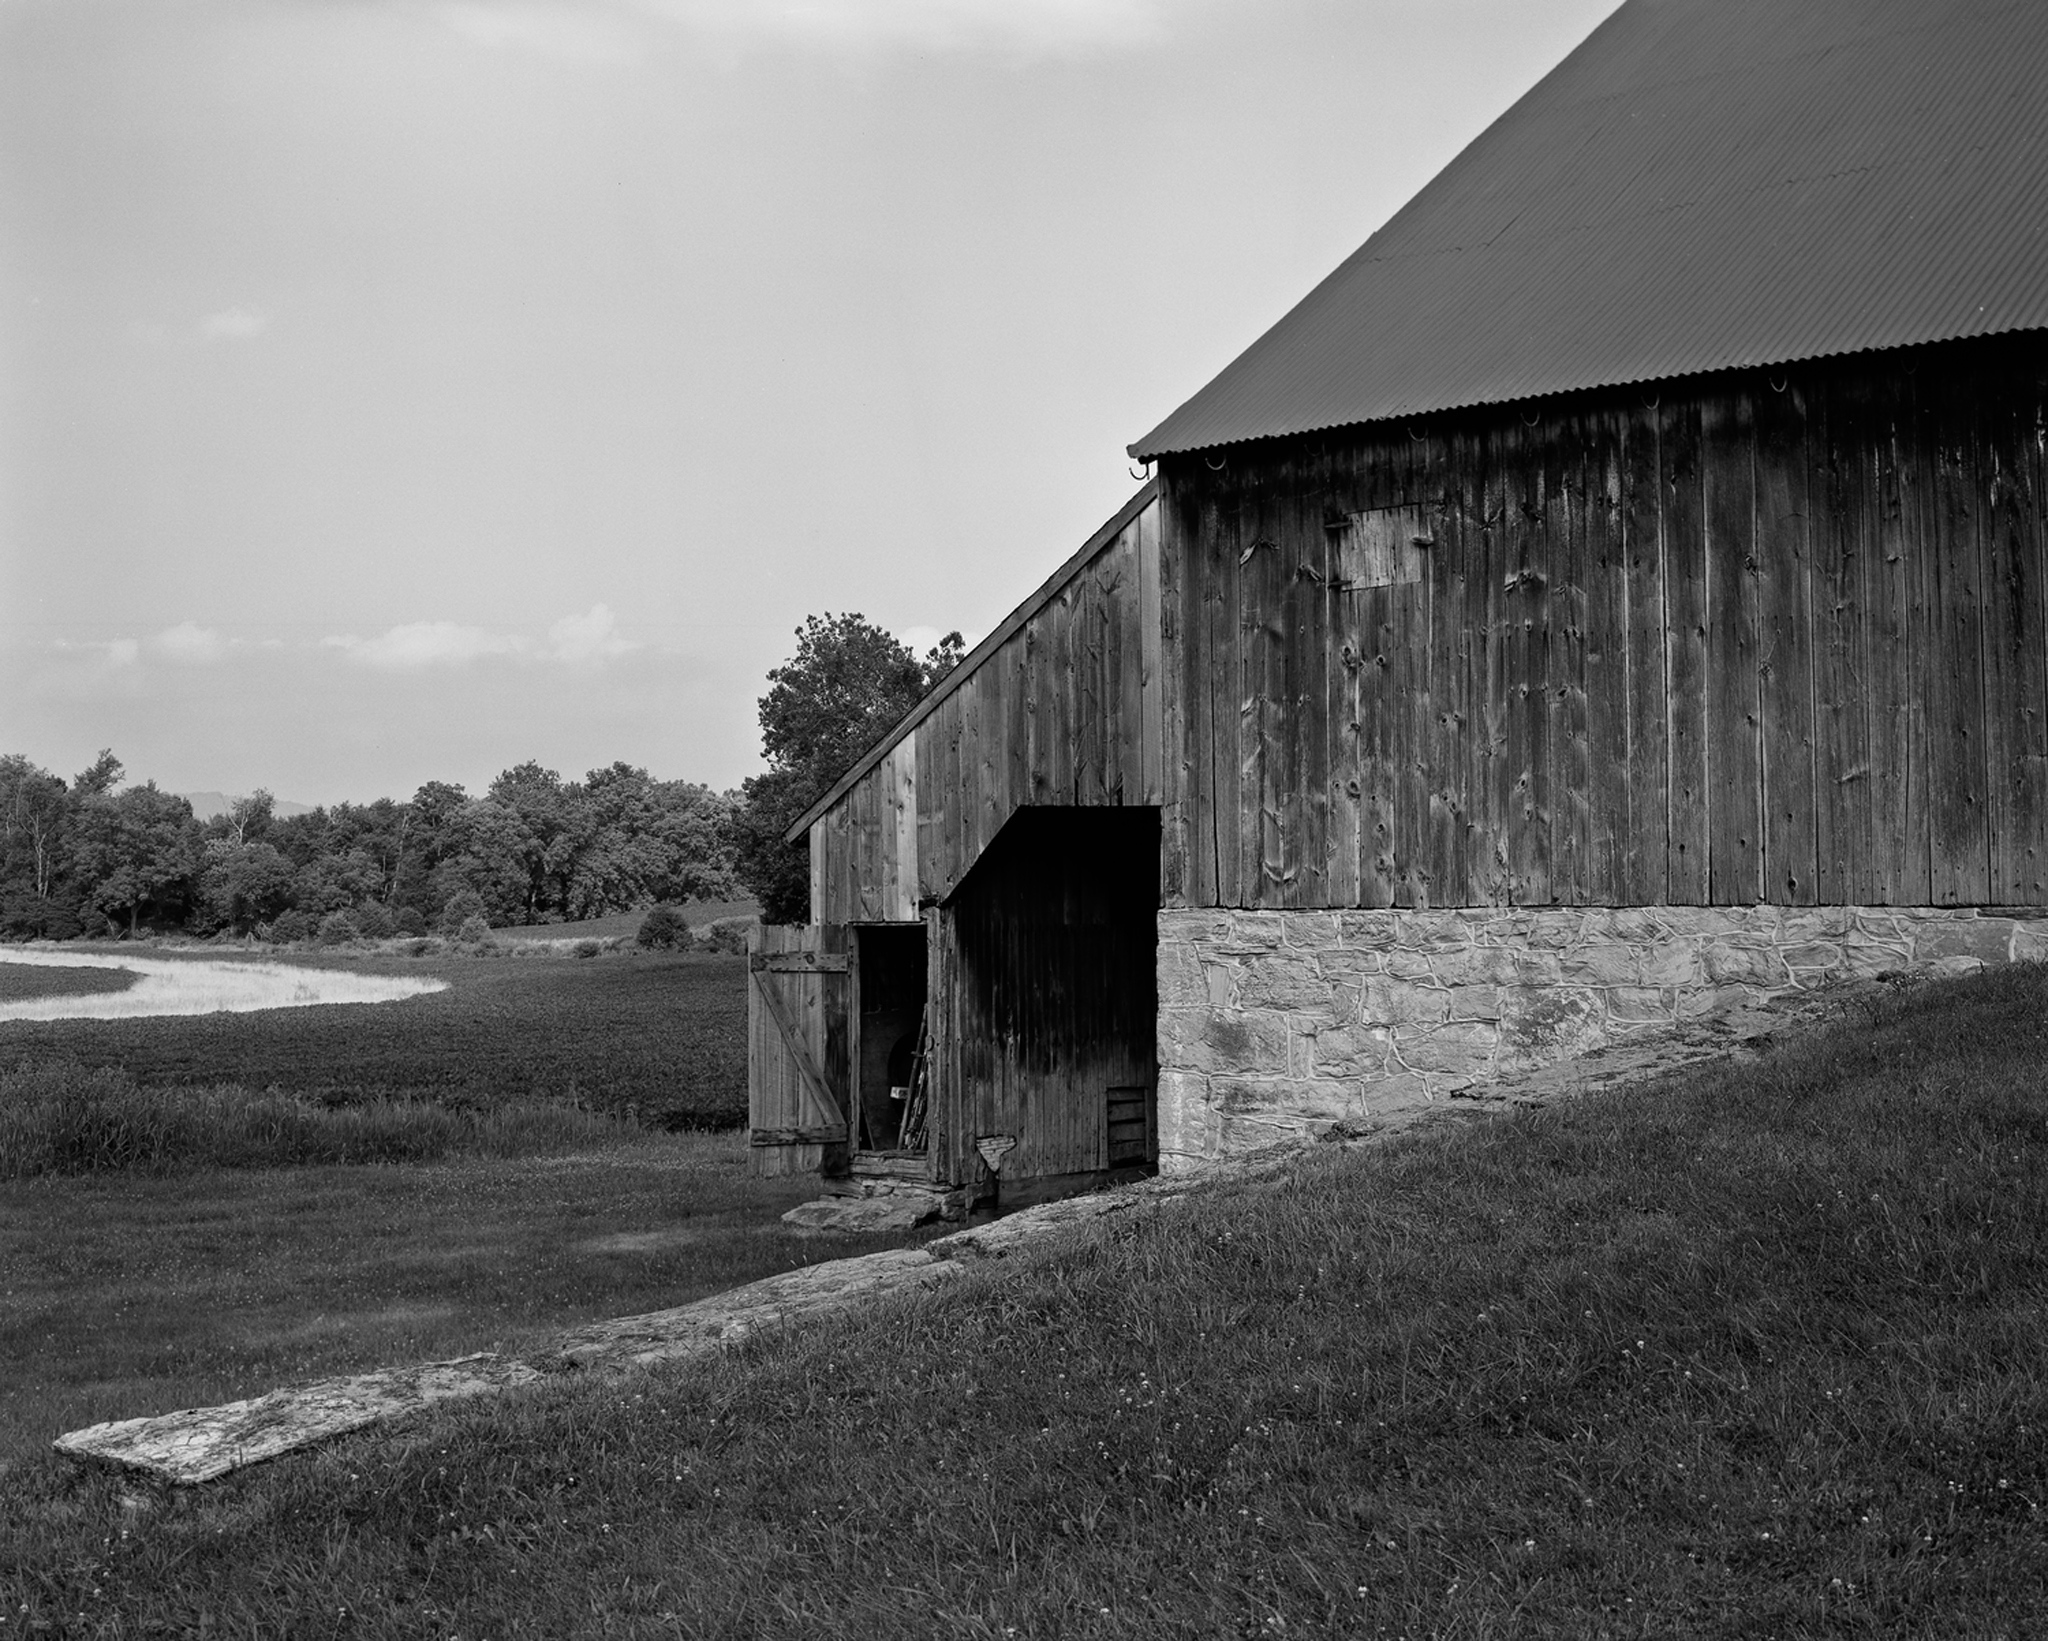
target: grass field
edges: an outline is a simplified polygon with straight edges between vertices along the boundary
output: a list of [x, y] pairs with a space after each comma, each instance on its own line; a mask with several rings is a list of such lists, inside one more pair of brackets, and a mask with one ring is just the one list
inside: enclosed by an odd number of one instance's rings
[[508, 1160], [468, 1157], [434, 1164], [185, 1171], [164, 1179], [123, 1174], [0, 1184], [0, 1472], [42, 1455], [53, 1436], [84, 1424], [249, 1396], [297, 1379], [529, 1344], [575, 1321], [667, 1307], [819, 1258], [911, 1240], [900, 1236], [846, 1245], [799, 1239], [782, 1231], [775, 1216], [812, 1193], [801, 1183], [749, 1180], [739, 1135], [639, 1135], [621, 1125], [611, 1139], [568, 1154]]
[[422, 1098], [470, 1106], [529, 1100], [568, 1100], [659, 1127], [729, 1127], [745, 1122], [745, 968], [741, 957], [623, 953], [592, 961], [443, 953], [431, 955], [321, 956], [306, 961], [361, 973], [444, 979], [448, 990], [399, 1002], [276, 1009], [254, 1013], [105, 1021], [0, 1021], [0, 1067], [59, 1064], [124, 1068], [146, 1085], [195, 1086], [238, 1083], [255, 1091], [272, 1087], [329, 1101]]
[[748, 1347], [706, 1368], [616, 1384], [558, 1385], [229, 1478], [170, 1508], [124, 1513], [120, 1482], [41, 1460], [0, 1481], [0, 1610], [79, 1633], [540, 1636], [2028, 1636], [2048, 1633], [2048, 1391], [2040, 1346], [2048, 1316], [2048, 976], [2030, 967], [1908, 992], [1762, 1061], [1371, 1148], [1307, 1156], [1280, 1180], [1215, 1187], [1109, 1238], [1032, 1252], [917, 1303]]
[[[646, 915], [643, 910], [566, 923], [506, 926], [493, 932], [501, 940], [548, 940], [568, 938], [634, 937]], [[753, 917], [758, 915], [758, 905], [751, 898], [727, 901], [692, 901], [679, 908], [692, 929], [700, 929], [713, 922], [732, 917]]]
[[[31, 967], [0, 961], [0, 1003], [57, 997], [112, 994], [128, 990], [136, 984], [138, 976], [132, 971], [84, 966]], [[4, 959], [4, 948], [0, 948], [0, 959]]]

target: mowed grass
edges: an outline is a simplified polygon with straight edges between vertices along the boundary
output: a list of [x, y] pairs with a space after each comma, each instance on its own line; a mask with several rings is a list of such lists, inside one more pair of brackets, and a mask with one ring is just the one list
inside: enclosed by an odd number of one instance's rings
[[510, 1160], [468, 1157], [427, 1164], [182, 1171], [166, 1178], [126, 1173], [0, 1183], [0, 1469], [41, 1458], [56, 1434], [87, 1424], [255, 1395], [292, 1381], [491, 1349], [519, 1350], [581, 1320], [666, 1308], [803, 1263], [909, 1241], [903, 1236], [840, 1244], [797, 1238], [778, 1225], [778, 1213], [815, 1192], [808, 1183], [748, 1179], [743, 1135], [644, 1135], [619, 1126], [614, 1140], [567, 1154]]
[[2026, 1636], [2048, 1633], [2048, 1395], [2041, 1348], [2048, 1317], [2048, 977], [2033, 967], [1904, 993], [1766, 1058], [1551, 1108], [1302, 1158], [1277, 1178], [1216, 1186], [1102, 1237], [1077, 1236], [967, 1277], [935, 1296], [753, 1344], [703, 1369], [547, 1387], [232, 1477], [158, 1510], [123, 1511], [126, 1482], [44, 1460], [0, 1483], [0, 1609], [81, 1633], [570, 1636]]
[[[270, 1088], [336, 1103], [423, 1098], [461, 1106], [560, 1099], [667, 1128], [736, 1126], [746, 1121], [744, 957], [623, 953], [593, 961], [445, 953], [423, 956], [324, 956], [306, 961], [373, 974], [433, 976], [449, 982], [448, 990], [397, 1002], [304, 1007], [174, 1018], [0, 1022], [0, 1067], [51, 1065], [123, 1068], [145, 1085], [194, 1087], [234, 1083], [255, 1091]], [[234, 954], [208, 950], [208, 960]]]

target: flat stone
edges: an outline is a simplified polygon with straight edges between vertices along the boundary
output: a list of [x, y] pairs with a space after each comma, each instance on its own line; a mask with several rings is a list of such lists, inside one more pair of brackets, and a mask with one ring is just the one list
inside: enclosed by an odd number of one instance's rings
[[539, 1380], [541, 1374], [528, 1364], [483, 1353], [457, 1359], [321, 1381], [223, 1405], [100, 1424], [58, 1437], [56, 1451], [77, 1460], [105, 1463], [171, 1484], [193, 1485], [338, 1436], [403, 1419], [433, 1405], [502, 1391]]
[[782, 1223], [811, 1234], [860, 1235], [906, 1231], [940, 1217], [943, 1207], [936, 1193], [886, 1192], [856, 1197], [828, 1197], [798, 1205], [781, 1215]]
[[561, 1338], [554, 1353], [560, 1364], [586, 1369], [636, 1367], [703, 1357], [763, 1330], [810, 1316], [843, 1311], [888, 1295], [930, 1290], [958, 1274], [924, 1249], [897, 1249], [848, 1259], [828, 1261], [766, 1279], [674, 1309], [589, 1324]]

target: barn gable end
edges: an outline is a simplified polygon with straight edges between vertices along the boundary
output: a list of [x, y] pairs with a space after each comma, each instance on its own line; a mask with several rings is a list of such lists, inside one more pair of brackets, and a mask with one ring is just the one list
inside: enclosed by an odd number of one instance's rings
[[[2048, 194], [2048, 124], [2026, 65], [2048, 62], [2048, 8], [1971, 0], [1940, 6], [1814, 0], [1792, 32], [1763, 0], [1632, 0], [1292, 314], [1134, 450], [1159, 464], [1151, 484], [808, 815], [816, 920], [825, 930], [922, 926], [931, 1135], [916, 1166], [964, 1195], [1065, 1188], [1106, 1176], [1109, 1122], [1166, 1169], [1459, 1092], [1636, 1034], [1765, 1004], [1848, 978], [2048, 956]], [[1797, 233], [1842, 238], [1783, 269], [1786, 189], [1810, 202]], [[1938, 97], [1976, 59], [1989, 89], [1961, 108]], [[1134, 873], [1152, 913], [1149, 940], [1132, 931]], [[1815, 170], [1848, 141], [1862, 169]]]

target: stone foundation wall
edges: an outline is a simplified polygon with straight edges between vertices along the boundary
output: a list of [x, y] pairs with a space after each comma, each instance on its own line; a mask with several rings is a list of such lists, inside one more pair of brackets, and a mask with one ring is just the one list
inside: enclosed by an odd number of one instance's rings
[[1534, 1069], [1644, 1031], [1772, 1002], [1836, 982], [1900, 971], [1951, 972], [2048, 955], [2048, 923], [1955, 909], [1765, 907], [1315, 912], [1168, 910], [1158, 914], [1158, 1064], [1162, 1171], [1324, 1131], [1333, 1123], [1439, 1100], [1505, 1073]]

